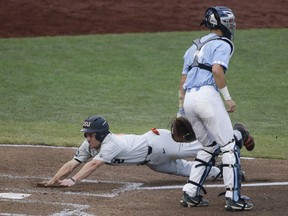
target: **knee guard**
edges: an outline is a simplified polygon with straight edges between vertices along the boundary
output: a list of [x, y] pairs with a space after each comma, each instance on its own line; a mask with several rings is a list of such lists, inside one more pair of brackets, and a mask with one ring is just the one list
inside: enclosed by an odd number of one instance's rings
[[238, 200], [240, 196], [241, 184], [242, 175], [240, 159], [240, 149], [238, 145], [237, 145], [233, 142], [226, 146], [221, 148], [221, 149], [223, 153], [222, 161], [223, 165], [223, 176], [224, 182], [226, 189], [226, 197], [230, 198], [235, 201], [239, 201]]
[[[195, 169], [192, 168], [191, 173], [193, 172], [193, 175], [198, 177], [201, 176], [199, 182], [191, 181], [193, 180], [188, 180], [188, 183], [190, 183], [196, 186], [197, 187], [196, 192], [196, 196], [199, 196], [201, 191], [201, 189], [205, 195], [207, 193], [203, 185], [212, 167], [215, 163], [215, 161], [218, 156], [220, 152], [220, 148], [219, 147], [215, 148], [216, 144], [215, 142], [215, 146], [211, 147], [206, 147], [198, 153], [196, 158], [195, 161], [196, 162]], [[202, 169], [196, 169], [200, 167], [201, 167], [204, 166], [204, 170]]]

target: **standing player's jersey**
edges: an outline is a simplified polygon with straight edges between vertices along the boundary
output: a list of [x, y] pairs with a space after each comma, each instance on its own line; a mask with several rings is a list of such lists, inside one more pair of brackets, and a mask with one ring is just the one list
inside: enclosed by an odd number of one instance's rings
[[[223, 65], [225, 72], [228, 68], [229, 61], [231, 57], [232, 51], [231, 45], [227, 42], [219, 39], [220, 40], [212, 40], [203, 45], [199, 52], [196, 52], [197, 48], [195, 44], [194, 44], [185, 52], [184, 57], [184, 63], [183, 67], [182, 74], [187, 76], [186, 80], [183, 86], [183, 90], [189, 90], [193, 88], [200, 88], [201, 86], [210, 85], [214, 86], [215, 89], [217, 89], [217, 86], [213, 77], [213, 75], [210, 71], [196, 67], [190, 69], [196, 54], [199, 62], [200, 63], [208, 66], [212, 66], [214, 64], [218, 64]], [[202, 42], [206, 41], [213, 37], [215, 37], [216, 33], [210, 33], [199, 40]]]

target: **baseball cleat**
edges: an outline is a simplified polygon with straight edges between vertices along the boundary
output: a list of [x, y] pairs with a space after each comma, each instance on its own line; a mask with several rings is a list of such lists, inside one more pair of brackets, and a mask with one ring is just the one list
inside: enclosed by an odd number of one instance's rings
[[201, 207], [208, 206], [209, 203], [208, 200], [204, 200], [202, 196], [200, 196], [190, 197], [185, 191], [182, 198], [180, 201], [181, 206], [184, 207]]
[[226, 210], [231, 211], [244, 211], [251, 210], [253, 208], [253, 204], [252, 203], [248, 203], [242, 198], [240, 198], [237, 202], [229, 198], [226, 199], [226, 204], [225, 206]]
[[240, 131], [241, 135], [242, 133], [243, 142], [245, 147], [248, 151], [252, 151], [253, 150], [255, 146], [255, 142], [253, 137], [252, 136], [243, 124], [238, 122], [234, 125], [233, 129], [236, 130]]

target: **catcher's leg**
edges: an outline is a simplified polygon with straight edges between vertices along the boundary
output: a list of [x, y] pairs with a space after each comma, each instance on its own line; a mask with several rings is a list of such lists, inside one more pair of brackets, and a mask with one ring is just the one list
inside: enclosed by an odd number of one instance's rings
[[[237, 151], [240, 159], [241, 154], [240, 151], [243, 146], [243, 143], [242, 134], [237, 130], [232, 131], [234, 132], [234, 136], [236, 147], [237, 145]], [[223, 168], [223, 164], [221, 163], [222, 164], [218, 164], [217, 167], [220, 168], [221, 172], [220, 171], [219, 175], [215, 176], [214, 181], [219, 178], [222, 178], [223, 176], [222, 170]], [[240, 180], [241, 178], [241, 181], [245, 181], [245, 179], [244, 170], [243, 172], [240, 165], [240, 172], [238, 173], [239, 177]]]
[[214, 146], [208, 147], [204, 147], [203, 150], [199, 151], [195, 160], [195, 162], [192, 167], [189, 179], [187, 184], [185, 184], [183, 188], [184, 194], [181, 201], [182, 206], [184, 207], [191, 206], [189, 207], [196, 206], [204, 206], [208, 205], [208, 202], [202, 199], [201, 190], [206, 194], [206, 190], [204, 189], [203, 185], [210, 171], [212, 166], [215, 162], [215, 160], [217, 157], [219, 153], [219, 148], [217, 144], [215, 142]]
[[240, 162], [239, 147], [234, 143], [236, 142], [231, 142], [231, 143], [223, 147], [221, 147], [221, 151], [223, 152], [222, 160], [223, 166], [223, 176], [224, 182], [226, 189], [226, 204], [225, 208], [228, 210], [248, 210], [252, 209], [253, 205], [253, 204], [249, 203], [245, 203], [247, 202], [241, 197], [241, 175], [242, 175]]

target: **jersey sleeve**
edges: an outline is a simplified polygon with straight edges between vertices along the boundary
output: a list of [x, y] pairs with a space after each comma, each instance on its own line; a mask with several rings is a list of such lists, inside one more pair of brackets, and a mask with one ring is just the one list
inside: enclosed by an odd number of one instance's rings
[[227, 71], [229, 63], [231, 56], [231, 47], [227, 42], [220, 40], [218, 40], [216, 46], [212, 62], [212, 65], [217, 64], [218, 64], [222, 65]]
[[90, 152], [89, 143], [85, 140], [77, 150], [74, 156], [74, 159], [79, 162], [82, 163], [84, 163], [88, 161], [92, 156]]
[[99, 154], [97, 154], [94, 158], [94, 159], [103, 161], [107, 163], [111, 163], [112, 160], [121, 152], [121, 148], [120, 148], [119, 144], [118, 144], [114, 142], [110, 142], [108, 143], [102, 143], [102, 145]]

